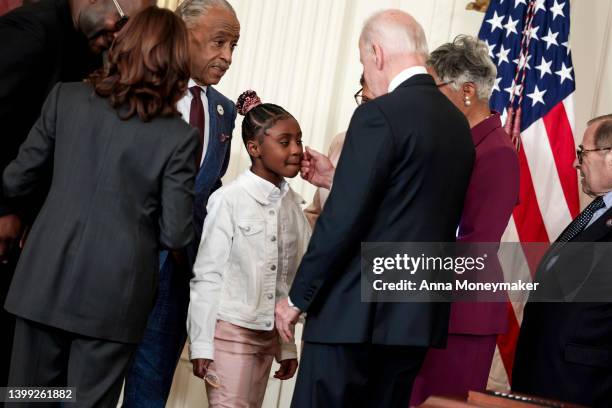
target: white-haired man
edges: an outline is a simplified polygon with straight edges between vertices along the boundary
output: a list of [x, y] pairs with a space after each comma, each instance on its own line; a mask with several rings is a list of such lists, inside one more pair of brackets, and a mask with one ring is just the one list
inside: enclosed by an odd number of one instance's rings
[[[169, 395], [175, 369], [186, 339], [186, 324], [189, 301], [189, 282], [192, 276], [192, 268], [202, 232], [207, 200], [211, 193], [221, 186], [221, 179], [228, 166], [230, 155], [230, 142], [236, 116], [234, 103], [211, 86], [219, 82], [231, 65], [233, 52], [239, 38], [240, 25], [233, 7], [225, 0], [184, 0], [175, 11], [184, 20], [188, 30], [191, 62], [191, 77], [186, 95], [178, 102], [177, 106], [184, 119], [199, 130], [201, 143], [197, 159], [199, 170], [196, 180], [194, 208], [194, 229], [196, 240], [183, 252], [168, 254], [167, 250], [160, 254], [160, 278], [157, 300], [148, 322], [144, 337], [137, 350], [133, 365], [127, 376], [124, 397], [124, 407], [163, 408]], [[206, 371], [202, 365], [200, 372]]]
[[300, 312], [308, 312], [303, 337], [305, 342], [292, 407], [347, 407], [351, 406], [408, 407], [412, 384], [429, 346], [444, 346], [447, 334], [449, 306], [443, 303], [390, 303], [361, 301], [361, 242], [453, 242], [474, 160], [474, 151], [468, 124], [464, 117], [438, 89], [424, 67], [428, 48], [422, 28], [410, 15], [398, 10], [387, 10], [375, 14], [366, 21], [359, 40], [359, 48], [365, 79], [376, 99], [359, 107], [351, 119], [340, 161], [336, 170], [330, 195], [315, 227], [308, 251], [304, 256], [288, 298], [277, 305], [277, 326], [282, 336], [291, 337], [291, 329]]

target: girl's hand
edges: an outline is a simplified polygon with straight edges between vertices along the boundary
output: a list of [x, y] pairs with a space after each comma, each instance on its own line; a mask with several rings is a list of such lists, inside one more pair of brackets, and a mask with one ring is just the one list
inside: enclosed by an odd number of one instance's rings
[[193, 374], [198, 377], [202, 379], [204, 379], [207, 373], [209, 365], [213, 361], [209, 359], [194, 359], [192, 360], [191, 360], [193, 368]]
[[291, 378], [294, 376], [298, 366], [298, 362], [296, 358], [284, 360], [280, 362], [280, 367], [275, 373], [273, 377], [282, 380], [286, 380]]

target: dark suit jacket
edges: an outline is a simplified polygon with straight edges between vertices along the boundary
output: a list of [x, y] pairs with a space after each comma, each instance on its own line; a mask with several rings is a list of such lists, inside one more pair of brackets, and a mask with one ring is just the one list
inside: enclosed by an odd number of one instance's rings
[[464, 117], [438, 89], [430, 75], [421, 74], [408, 79], [392, 92], [358, 108], [352, 117], [328, 201], [315, 227], [308, 250], [303, 259], [290, 292], [290, 299], [302, 310], [308, 312], [303, 338], [307, 341], [327, 343], [369, 343], [395, 345], [444, 346], [448, 327], [448, 303], [361, 303], [360, 266], [361, 242], [455, 242], [455, 236], [474, 159], [474, 150], [468, 125]]
[[221, 179], [227, 170], [230, 158], [231, 148], [231, 140], [237, 114], [234, 103], [211, 86], [207, 86], [207, 93], [209, 116], [209, 140], [207, 150], [202, 165], [197, 174], [195, 186], [195, 192], [193, 226], [195, 237], [194, 241], [186, 248], [189, 271], [178, 271], [175, 263], [166, 250], [160, 253], [160, 268], [169, 268], [169, 273], [177, 272], [191, 274], [191, 268], [194, 264], [201, 237], [206, 211], [207, 202], [210, 195], [222, 185]]
[[141, 336], [154, 300], [158, 276], [158, 254], [160, 247], [181, 248], [192, 242], [193, 189], [195, 174], [195, 156], [198, 140], [197, 132], [178, 117], [156, 118], [146, 124], [135, 116], [123, 122], [107, 100], [94, 95], [90, 85], [82, 82], [56, 85], [45, 103], [42, 114], [19, 151], [19, 156], [4, 171], [4, 194], [15, 201], [27, 199], [45, 173], [52, 173], [53, 177], [48, 196], [33, 226], [18, 265], [5, 306], [7, 310], [21, 317], [84, 335], [124, 342], [138, 342]]
[[231, 140], [237, 114], [235, 104], [229, 99], [209, 85], [207, 91], [209, 114], [209, 142], [202, 166], [199, 171], [196, 181], [196, 193], [194, 219], [196, 229], [197, 247], [201, 235], [206, 212], [206, 207], [209, 196], [222, 185], [221, 180], [228, 167], [231, 148]]
[[[43, 0], [37, 4], [20, 7], [0, 17], [0, 37], [2, 44], [0, 48], [0, 123], [2, 127], [0, 142], [0, 172], [16, 157], [19, 147], [25, 140], [31, 128], [39, 116], [45, 98], [57, 82], [80, 81], [91, 72], [102, 65], [101, 57], [92, 55], [85, 37], [74, 29], [67, 0]], [[0, 216], [15, 212], [17, 209], [8, 207], [6, 201], [0, 199]], [[29, 212], [35, 212], [41, 202], [38, 197]], [[47, 186], [43, 186], [39, 195], [45, 195]]]
[[[612, 267], [612, 244], [606, 244], [612, 241], [612, 208], [567, 244], [555, 244], [543, 258], [536, 273], [536, 280], [544, 285], [531, 295], [525, 309], [517, 346], [512, 377], [512, 388], [516, 391], [596, 407], [609, 407], [612, 400], [612, 302], [584, 302], [586, 294], [603, 287], [612, 299], [610, 287]], [[557, 298], [569, 294], [576, 297], [581, 302], [533, 302], [531, 297]], [[600, 243], [595, 252], [593, 246], [580, 243]]]

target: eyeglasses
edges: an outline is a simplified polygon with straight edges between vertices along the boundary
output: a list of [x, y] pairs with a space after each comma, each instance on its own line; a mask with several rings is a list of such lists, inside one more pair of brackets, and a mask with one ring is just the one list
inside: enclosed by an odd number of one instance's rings
[[112, 0], [120, 17], [120, 18], [115, 24], [115, 29], [118, 31], [122, 29], [128, 21], [129, 18], [123, 11], [117, 0]]
[[436, 84], [437, 87], [440, 88], [444, 86], [452, 83], [454, 81], [449, 81], [445, 82], [441, 82]]
[[354, 98], [358, 106], [359, 105], [369, 102], [370, 100], [371, 99], [364, 95], [363, 94], [363, 88], [361, 88], [354, 94]]
[[576, 151], [579, 164], [582, 164], [584, 155], [589, 152], [600, 151], [612, 150], [612, 147], [608, 147], [591, 149], [584, 149], [583, 145], [579, 145], [578, 149]]

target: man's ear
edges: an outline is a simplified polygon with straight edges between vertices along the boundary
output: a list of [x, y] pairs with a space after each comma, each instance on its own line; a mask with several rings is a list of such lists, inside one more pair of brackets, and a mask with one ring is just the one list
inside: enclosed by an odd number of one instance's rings
[[426, 69], [429, 75], [432, 76], [437, 82], [438, 76], [434, 69], [429, 65], [425, 65]]
[[380, 45], [376, 43], [372, 43], [372, 50], [374, 55], [375, 61], [376, 66], [378, 70], [382, 70], [384, 66], [384, 51]]
[[260, 145], [257, 141], [258, 140], [249, 140], [246, 145], [247, 151], [249, 155], [253, 158], [258, 158], [261, 156], [261, 152]]

